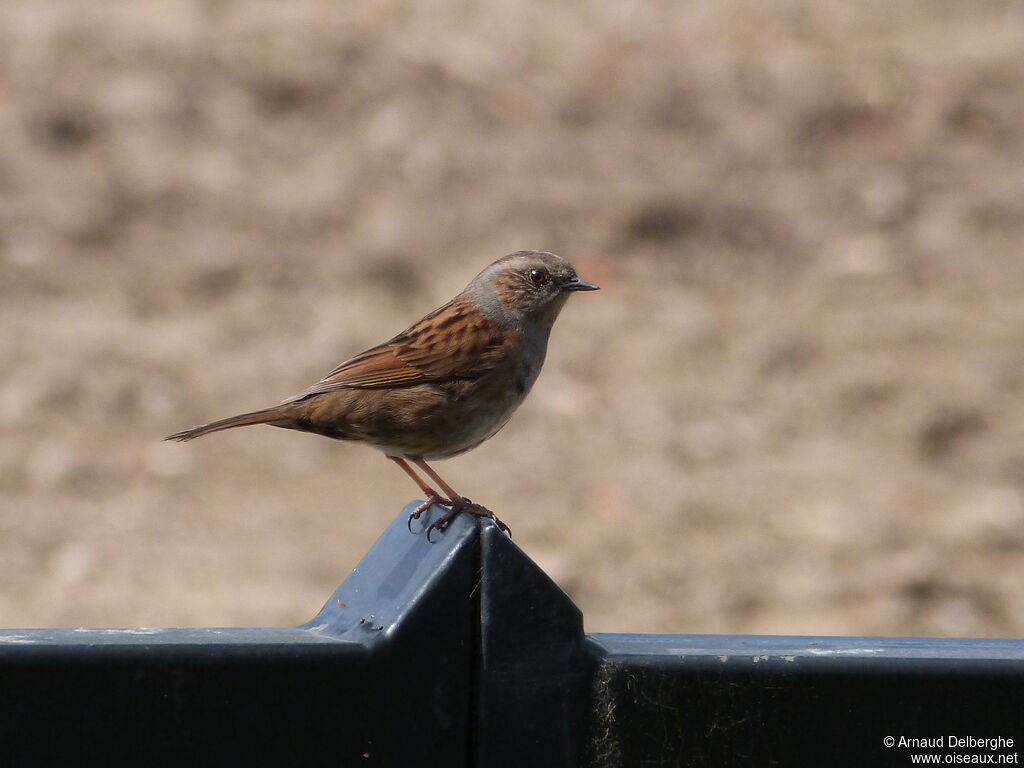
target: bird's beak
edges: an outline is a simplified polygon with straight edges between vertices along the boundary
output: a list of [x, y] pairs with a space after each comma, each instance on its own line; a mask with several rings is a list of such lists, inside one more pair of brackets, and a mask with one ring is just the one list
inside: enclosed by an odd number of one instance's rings
[[563, 286], [564, 290], [569, 291], [592, 291], [599, 290], [599, 286], [583, 280], [577, 277], [574, 277]]

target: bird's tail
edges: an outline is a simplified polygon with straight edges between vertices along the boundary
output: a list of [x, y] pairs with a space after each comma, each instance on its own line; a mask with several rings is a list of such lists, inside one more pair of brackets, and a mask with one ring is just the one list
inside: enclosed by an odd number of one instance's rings
[[291, 422], [288, 412], [288, 405], [282, 405], [230, 417], [180, 431], [166, 437], [163, 439], [183, 442], [215, 432], [236, 427], [258, 424], [269, 424], [277, 426], [284, 426]]

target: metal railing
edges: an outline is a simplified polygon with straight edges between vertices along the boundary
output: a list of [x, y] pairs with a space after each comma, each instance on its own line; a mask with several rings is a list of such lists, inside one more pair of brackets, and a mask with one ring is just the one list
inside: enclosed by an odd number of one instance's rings
[[1024, 641], [1008, 640], [584, 634], [581, 613], [562, 591], [494, 525], [463, 517], [433, 544], [406, 529], [407, 509], [401, 513], [313, 620], [299, 628], [0, 630], [0, 765], [266, 765], [507, 766], [910, 766], [919, 754], [939, 755], [938, 764], [965, 764], [971, 754], [1010, 764], [1024, 737]]

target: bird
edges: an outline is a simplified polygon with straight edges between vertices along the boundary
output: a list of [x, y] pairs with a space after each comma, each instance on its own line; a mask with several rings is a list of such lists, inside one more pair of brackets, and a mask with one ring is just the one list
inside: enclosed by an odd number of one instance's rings
[[185, 441], [227, 429], [259, 424], [307, 432], [342, 441], [361, 442], [382, 452], [414, 481], [427, 498], [408, 517], [408, 527], [434, 504], [447, 510], [425, 530], [428, 540], [434, 531], [443, 532], [459, 514], [467, 513], [490, 519], [509, 536], [511, 530], [492, 511], [456, 492], [427, 462], [453, 457], [475, 448], [498, 432], [527, 397], [542, 368], [552, 327], [571, 294], [598, 290], [598, 286], [580, 278], [566, 259], [546, 251], [523, 250], [506, 255], [483, 269], [458, 295], [389, 340], [345, 360], [314, 385], [274, 406], [202, 424], [167, 436], [164, 440]]

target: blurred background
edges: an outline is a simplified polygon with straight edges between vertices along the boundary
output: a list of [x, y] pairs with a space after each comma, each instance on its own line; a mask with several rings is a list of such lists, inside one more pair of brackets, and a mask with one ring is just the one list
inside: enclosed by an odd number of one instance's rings
[[308, 620], [417, 489], [375, 450], [260, 426], [181, 445], [160, 442], [169, 431], [277, 402], [314, 382], [344, 358], [390, 336], [452, 296], [491, 260], [521, 247], [558, 251], [604, 290], [571, 300], [554, 331], [544, 374], [508, 428], [476, 451], [436, 467], [457, 488], [501, 513], [521, 546], [581, 605], [589, 631], [972, 635], [1024, 635], [1024, 3], [991, 0], [690, 2], [337, 3], [330, 0], [4, 0], [0, 23], [0, 626], [286, 625]]

